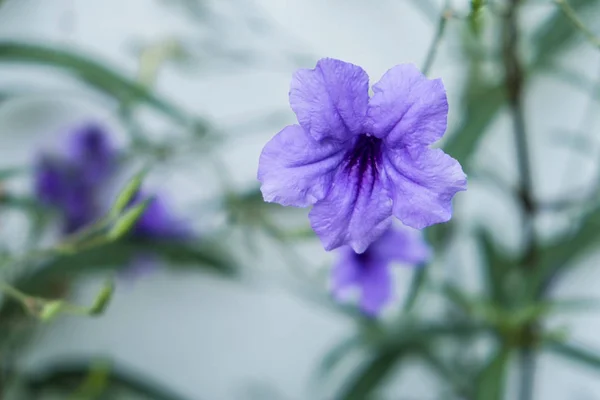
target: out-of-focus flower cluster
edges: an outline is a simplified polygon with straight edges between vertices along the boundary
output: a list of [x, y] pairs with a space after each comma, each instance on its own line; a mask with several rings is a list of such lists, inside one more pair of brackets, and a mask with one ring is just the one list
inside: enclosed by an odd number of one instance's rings
[[[107, 131], [99, 125], [88, 123], [74, 130], [68, 137], [65, 150], [57, 154], [42, 153], [36, 164], [35, 191], [41, 202], [47, 206], [55, 209], [60, 215], [64, 234], [70, 234], [95, 221], [107, 212], [108, 204], [101, 204], [111, 186], [111, 182], [121, 167], [119, 151], [113, 144]], [[149, 204], [134, 226], [131, 233], [133, 237], [138, 238], [162, 240], [183, 240], [191, 237], [191, 231], [187, 225], [174, 217], [162, 197], [138, 191], [130, 203], [130, 207], [150, 198]]]

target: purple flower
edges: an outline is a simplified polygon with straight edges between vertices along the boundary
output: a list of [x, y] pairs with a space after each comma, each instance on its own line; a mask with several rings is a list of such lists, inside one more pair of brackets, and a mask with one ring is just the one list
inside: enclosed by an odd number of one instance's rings
[[96, 216], [97, 211], [94, 196], [94, 188], [87, 184], [83, 179], [77, 166], [67, 160], [42, 157], [36, 165], [35, 184], [35, 190], [41, 202], [57, 209], [61, 212], [63, 219], [63, 231], [68, 234], [73, 232], [92, 221]]
[[170, 211], [163, 198], [156, 196], [148, 196], [138, 192], [131, 202], [132, 205], [137, 204], [144, 199], [150, 198], [150, 202], [142, 215], [138, 220], [132, 231], [134, 237], [149, 239], [176, 240], [183, 240], [190, 237], [191, 233], [187, 226], [185, 226], [181, 220], [177, 220]]
[[428, 147], [441, 138], [446, 130], [448, 106], [442, 80], [428, 80], [412, 65], [399, 65], [386, 72], [380, 81], [373, 86], [373, 95], [370, 99], [368, 76], [360, 67], [334, 59], [321, 59], [315, 69], [300, 69], [293, 78], [289, 95], [291, 107], [297, 116], [299, 125], [287, 126], [266, 145], [260, 157], [258, 175], [265, 201], [300, 207], [314, 205], [309, 215], [311, 225], [328, 251], [347, 244], [360, 254], [388, 229], [394, 215], [406, 225], [419, 229], [434, 224], [449, 221], [452, 213], [452, 198], [459, 191], [466, 190], [466, 178], [459, 163], [439, 149], [432, 149]]
[[416, 265], [426, 262], [430, 256], [430, 249], [424, 240], [420, 231], [403, 226], [399, 228], [389, 228], [361, 254], [356, 253], [348, 245], [338, 250], [339, 258], [332, 271], [332, 292], [337, 299], [341, 299], [346, 292], [354, 287], [358, 288], [360, 293], [360, 306], [363, 312], [369, 315], [376, 315], [391, 300], [393, 284], [389, 264], [393, 262], [398, 262], [410, 265]]
[[68, 145], [71, 158], [78, 166], [83, 178], [92, 184], [97, 184], [111, 176], [115, 169], [115, 165], [117, 153], [110, 142], [109, 137], [103, 128], [98, 125], [90, 123], [82, 126], [76, 130], [70, 138]]

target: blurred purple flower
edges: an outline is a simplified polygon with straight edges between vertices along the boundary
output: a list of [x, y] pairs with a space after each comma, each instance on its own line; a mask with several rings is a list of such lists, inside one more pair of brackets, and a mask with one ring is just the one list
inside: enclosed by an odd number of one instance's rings
[[355, 287], [359, 289], [360, 295], [360, 308], [364, 313], [372, 316], [377, 315], [380, 311], [392, 298], [392, 292], [393, 284], [389, 264], [393, 262], [397, 262], [409, 265], [416, 265], [426, 262], [430, 256], [430, 249], [419, 230], [403, 226], [397, 228], [393, 227], [389, 228], [361, 254], [355, 253], [351, 247], [345, 246], [338, 250], [338, 259], [332, 270], [332, 291], [335, 298], [340, 300], [347, 291]]
[[[116, 165], [118, 153], [112, 144], [106, 131], [96, 124], [88, 124], [75, 129], [68, 138], [67, 153], [58, 158], [42, 157], [38, 160], [35, 177], [35, 191], [42, 202], [59, 210], [63, 218], [63, 230], [65, 234], [72, 233], [100, 217], [105, 210], [98, 204], [103, 191], [107, 189], [107, 183], [117, 170]], [[171, 214], [163, 199], [155, 196], [132, 230], [132, 235], [139, 238], [163, 239], [182, 239], [190, 236], [190, 231]], [[143, 196], [138, 193], [131, 203], [139, 202]]]
[[314, 69], [301, 69], [294, 75], [289, 95], [290, 104], [298, 119], [299, 125], [287, 126], [266, 145], [260, 157], [258, 175], [265, 201], [300, 207], [314, 205], [309, 215], [311, 225], [328, 251], [347, 244], [359, 253], [363, 252], [389, 228], [393, 214], [406, 225], [419, 229], [434, 224], [449, 221], [452, 213], [452, 198], [459, 191], [466, 190], [466, 178], [459, 163], [439, 149], [432, 149], [428, 147], [441, 138], [446, 130], [448, 106], [444, 87], [441, 80], [429, 80], [412, 65], [398, 65], [389, 70], [373, 87], [374, 95], [369, 99], [369, 79], [363, 68], [334, 59], [321, 59]]
[[167, 206], [164, 199], [158, 196], [146, 196], [142, 192], [138, 192], [134, 197], [131, 203], [132, 205], [137, 204], [145, 199], [150, 198], [149, 203], [145, 211], [137, 222], [132, 231], [132, 235], [138, 238], [151, 239], [174, 240], [183, 240], [190, 237], [191, 233], [187, 226], [180, 220], [176, 219]]
[[41, 157], [36, 166], [35, 183], [35, 190], [41, 202], [57, 209], [62, 213], [63, 221], [63, 230], [65, 234], [71, 233], [92, 221], [97, 215], [94, 187], [88, 184], [83, 178], [77, 165], [65, 159], [57, 159], [46, 157]]
[[94, 124], [86, 124], [77, 129], [70, 138], [69, 143], [69, 150], [71, 158], [75, 164], [79, 165], [79, 171], [83, 176], [86, 181], [93, 185], [98, 184], [110, 177], [115, 171], [115, 164], [117, 160], [117, 153], [104, 129], [98, 125]]

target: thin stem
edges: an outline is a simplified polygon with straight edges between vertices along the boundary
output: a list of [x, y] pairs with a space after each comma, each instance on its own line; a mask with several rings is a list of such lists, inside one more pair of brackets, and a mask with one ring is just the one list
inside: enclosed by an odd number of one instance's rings
[[534, 390], [534, 379], [536, 362], [534, 352], [530, 349], [522, 349], [519, 355], [520, 357], [520, 374], [519, 397], [520, 400], [529, 400], [533, 398]]
[[450, 7], [450, 2], [446, 0], [446, 4], [438, 20], [436, 32], [428, 50], [426, 58], [422, 68], [422, 73], [427, 76], [434, 61], [442, 38], [448, 21], [453, 15], [453, 13]]
[[534, 222], [536, 211], [534, 199], [534, 192], [528, 141], [522, 100], [523, 82], [523, 72], [518, 52], [517, 10], [521, 0], [510, 0], [510, 6], [505, 15], [503, 34], [503, 54], [505, 73], [505, 82], [513, 127], [517, 157], [517, 162], [520, 178], [519, 195], [523, 216], [523, 230], [525, 238], [525, 247], [524, 266], [531, 270], [536, 264], [536, 236], [534, 230]]
[[573, 24], [573, 25], [583, 33], [591, 44], [600, 49], [600, 37], [596, 36], [595, 33], [590, 30], [577, 15], [575, 11], [571, 7], [567, 1], [568, 0], [555, 0], [555, 3], [561, 7], [561, 9], [565, 15]]
[[[538, 259], [535, 226], [535, 221], [537, 210], [534, 200], [534, 192], [528, 141], [523, 106], [523, 71], [518, 51], [519, 35], [517, 23], [520, 0], [510, 0], [503, 22], [503, 57], [505, 73], [505, 83], [515, 139], [517, 161], [520, 177], [519, 197], [521, 208], [523, 225], [524, 245], [525, 249], [521, 263], [525, 272], [529, 274], [535, 270]], [[529, 340], [521, 344], [520, 357], [521, 370], [520, 375], [520, 400], [532, 400], [533, 394], [535, 371], [535, 355], [532, 344]], [[533, 321], [522, 327], [522, 334], [526, 337], [530, 337], [535, 330], [536, 323]]]

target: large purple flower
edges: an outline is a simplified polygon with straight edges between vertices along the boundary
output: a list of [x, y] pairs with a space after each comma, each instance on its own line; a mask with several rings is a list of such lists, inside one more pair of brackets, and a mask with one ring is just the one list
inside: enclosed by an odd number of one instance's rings
[[321, 59], [315, 69], [300, 69], [293, 78], [289, 96], [291, 106], [300, 124], [288, 126], [276, 135], [263, 149], [259, 163], [258, 176], [265, 201], [300, 207], [314, 205], [309, 215], [312, 226], [327, 251], [348, 244], [360, 254], [388, 229], [394, 215], [406, 225], [419, 229], [434, 224], [449, 221], [452, 213], [451, 199], [459, 191], [466, 190], [466, 178], [459, 163], [439, 149], [432, 149], [428, 147], [441, 138], [446, 130], [448, 106], [442, 80], [428, 80], [412, 65], [399, 65], [389, 70], [373, 88], [374, 95], [369, 99], [369, 85], [367, 73], [360, 67], [334, 59]]
[[416, 265], [427, 261], [430, 256], [430, 249], [424, 240], [420, 231], [403, 226], [398, 228], [389, 228], [361, 254], [356, 253], [348, 246], [338, 249], [339, 257], [332, 271], [332, 292], [337, 299], [341, 299], [347, 291], [353, 288], [358, 288], [360, 295], [360, 306], [363, 312], [369, 315], [376, 315], [392, 298], [392, 292], [393, 284], [389, 264], [393, 262], [397, 262], [409, 265]]

